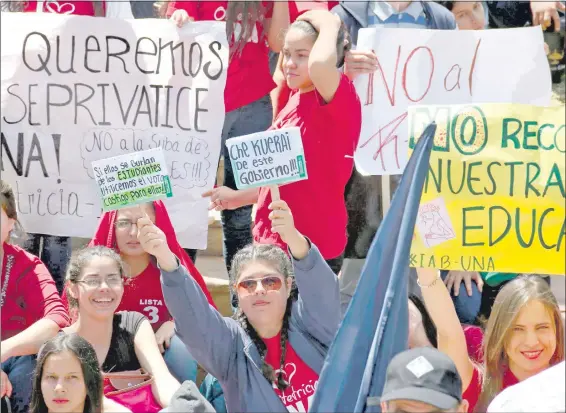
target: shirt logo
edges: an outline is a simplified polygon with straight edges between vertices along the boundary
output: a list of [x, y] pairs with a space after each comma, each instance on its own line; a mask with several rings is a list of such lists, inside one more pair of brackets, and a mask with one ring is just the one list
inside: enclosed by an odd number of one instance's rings
[[[281, 371], [282, 375], [287, 379], [286, 381], [291, 385], [292, 381], [297, 369], [295, 363], [286, 363], [283, 370], [279, 369], [275, 371], [275, 377], [277, 377], [278, 376]], [[277, 390], [277, 385], [274, 383], [272, 383], [273, 388]], [[291, 371], [288, 375], [287, 371]]]
[[[61, 3], [58, 1], [38, 1], [36, 10], [38, 13], [42, 13], [46, 10], [51, 13], [63, 14], [67, 15], [75, 13], [75, 5], [71, 3], [65, 2]], [[43, 8], [45, 4], [45, 9]]]

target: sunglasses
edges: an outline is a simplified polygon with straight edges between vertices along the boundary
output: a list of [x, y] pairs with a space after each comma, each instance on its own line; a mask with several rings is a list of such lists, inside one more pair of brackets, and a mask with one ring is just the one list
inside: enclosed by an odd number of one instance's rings
[[259, 282], [261, 282], [263, 289], [267, 291], [277, 291], [281, 289], [283, 282], [281, 278], [276, 276], [267, 276], [260, 279], [250, 279], [242, 281], [238, 284], [238, 289], [243, 292], [250, 294], [254, 293], [256, 290]]

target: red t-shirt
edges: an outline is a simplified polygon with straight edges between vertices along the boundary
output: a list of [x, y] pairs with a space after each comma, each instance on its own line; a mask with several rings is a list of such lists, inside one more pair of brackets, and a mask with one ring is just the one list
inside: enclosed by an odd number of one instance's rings
[[299, 16], [307, 11], [312, 10], [330, 10], [340, 2], [338, 1], [329, 1], [316, 0], [312, 1], [290, 1], [289, 5], [290, 23], [294, 22]]
[[[92, 1], [69, 1], [62, 0], [58, 1], [27, 1], [23, 12], [42, 12], [62, 14], [68, 14], [88, 16], [95, 16], [94, 6]], [[105, 7], [105, 2], [103, 2], [103, 7]]]
[[478, 363], [483, 363], [483, 352], [482, 348], [483, 338], [483, 332], [480, 327], [469, 325], [464, 325], [463, 328], [466, 340], [468, 352], [469, 355], [472, 360]]
[[[229, 112], [247, 105], [265, 96], [276, 86], [270, 73], [267, 37], [262, 24], [258, 22], [252, 36], [241, 52], [232, 56], [228, 69], [225, 91], [225, 111]], [[171, 16], [176, 9], [183, 9], [196, 21], [225, 21], [227, 12], [227, 1], [170, 1], [168, 6], [167, 15]], [[269, 19], [272, 15], [273, 2], [263, 1], [265, 12], [264, 18]], [[241, 26], [237, 24], [234, 31], [238, 34]], [[230, 39], [231, 45], [234, 39]]]
[[161, 286], [160, 277], [160, 273], [157, 267], [150, 263], [142, 273], [126, 281], [124, 285], [124, 293], [121, 301], [116, 311], [133, 311], [138, 312], [146, 316], [151, 324], [154, 331], [158, 330], [165, 321], [173, 320], [166, 306]]
[[[359, 139], [361, 124], [361, 105], [353, 84], [342, 74], [339, 86], [332, 101], [326, 104], [317, 91], [305, 93], [295, 92], [277, 117], [271, 129], [294, 127], [300, 127], [304, 150], [308, 179], [279, 187], [282, 200], [286, 201], [292, 211], [296, 228], [316, 245], [325, 259], [332, 259], [341, 255], [347, 243], [347, 214], [344, 196], [345, 187], [352, 173], [353, 167], [353, 155]], [[260, 188], [254, 229], [254, 241], [261, 243], [266, 243], [279, 245], [286, 250], [285, 245], [278, 235], [271, 232], [268, 207], [271, 202], [269, 187]]]
[[[468, 412], [475, 412], [475, 408], [478, 402], [481, 393], [482, 385], [482, 380], [481, 375], [478, 368], [474, 368], [473, 376], [467, 388], [463, 393], [462, 398], [468, 401], [469, 405]], [[503, 390], [520, 382], [508, 368], [503, 375], [503, 383], [502, 390]]]
[[[57, 291], [55, 283], [47, 269], [39, 258], [14, 245], [4, 243], [4, 255], [2, 264], [1, 287], [6, 293], [1, 311], [1, 340], [7, 339], [23, 331], [36, 322], [44, 318], [53, 320], [61, 329], [69, 325], [69, 317]], [[11, 255], [12, 264], [8, 277], [8, 282], [5, 288], [8, 259]]]
[[[285, 406], [290, 411], [307, 412], [313, 399], [318, 383], [319, 375], [312, 370], [296, 353], [292, 347], [289, 341], [287, 341], [284, 368], [284, 376], [289, 386], [284, 392], [280, 391], [274, 383], [273, 386], [275, 392]], [[266, 362], [272, 366], [277, 373], [280, 369], [280, 359], [281, 355], [280, 334], [276, 335], [278, 336], [268, 339], [264, 339], [267, 349]]]

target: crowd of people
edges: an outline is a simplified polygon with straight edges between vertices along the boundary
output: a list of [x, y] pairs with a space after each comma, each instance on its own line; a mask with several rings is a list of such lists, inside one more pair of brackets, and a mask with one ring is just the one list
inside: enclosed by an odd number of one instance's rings
[[[42, 234], [24, 234], [11, 182], [1, 180], [1, 387], [2, 406], [15, 413], [92, 412], [266, 412], [309, 411], [325, 358], [344, 314], [340, 296], [340, 275], [350, 242], [366, 229], [351, 226], [352, 214], [347, 204], [357, 181], [368, 179], [355, 172], [353, 160], [362, 124], [362, 105], [352, 81], [358, 76], [377, 71], [377, 56], [371, 51], [356, 49], [359, 29], [370, 27], [452, 30], [475, 30], [533, 25], [563, 30], [564, 2], [406, 1], [312, 2], [272, 1], [68, 1], [74, 14], [99, 17], [168, 19], [179, 28], [194, 21], [225, 20], [230, 49], [224, 100], [227, 111], [221, 137], [224, 180], [203, 195], [222, 216], [224, 259], [229, 278], [233, 317], [222, 317], [195, 263], [198, 251], [181, 248], [164, 203], [157, 201], [104, 213], [88, 246], [72, 253], [70, 238]], [[409, 344], [390, 362], [382, 397], [366, 402], [388, 412], [456, 411], [461, 412], [512, 412], [533, 404], [519, 404], [516, 398], [543, 397], [532, 392], [514, 389], [534, 387], [546, 389], [564, 385], [565, 320], [545, 274], [470, 273], [417, 268], [406, 282], [415, 281], [409, 299]], [[234, 137], [286, 127], [300, 127], [309, 179], [280, 187], [280, 199], [274, 199], [270, 187], [238, 190], [225, 142]], [[3, 12], [61, 12], [60, 2], [2, 1]], [[565, 411], [564, 399], [549, 392], [547, 411]], [[208, 374], [197, 388], [198, 365]]]

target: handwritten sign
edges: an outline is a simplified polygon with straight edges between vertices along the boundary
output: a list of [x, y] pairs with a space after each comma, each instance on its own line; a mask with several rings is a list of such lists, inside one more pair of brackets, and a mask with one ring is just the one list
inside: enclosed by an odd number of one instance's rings
[[146, 151], [123, 155], [92, 162], [92, 168], [101, 193], [103, 210], [108, 211], [161, 199], [169, 198], [173, 196], [163, 150], [159, 148]]
[[215, 22], [191, 23], [180, 29], [166, 20], [144, 19], [129, 21], [97, 18], [39, 13], [3, 13], [1, 31], [1, 118], [2, 177], [13, 184], [17, 194], [19, 216], [27, 231], [64, 236], [91, 237], [102, 208], [91, 163], [95, 161], [129, 153], [161, 148], [164, 152], [175, 197], [165, 202], [183, 247], [206, 248], [208, 204], [200, 195], [214, 186], [224, 114], [223, 98], [228, 60], [228, 48], [224, 24]]
[[374, 74], [359, 76], [354, 82], [362, 103], [362, 129], [355, 159], [357, 171], [365, 175], [382, 175], [401, 174], [407, 162], [408, 150], [407, 114], [409, 106], [417, 104], [464, 104], [474, 102], [487, 103], [492, 102], [549, 105], [551, 96], [551, 81], [540, 28], [532, 28], [468, 31], [441, 31], [406, 29], [360, 29], [357, 50], [374, 50], [378, 59], [378, 67]]
[[302, 180], [308, 178], [301, 136], [299, 127], [267, 131], [229, 139], [226, 143], [229, 153], [237, 188], [241, 189], [271, 185], [279, 185]]
[[565, 159], [566, 143], [564, 106], [548, 108], [516, 104], [484, 104], [455, 106], [416, 106], [409, 109], [410, 148], [414, 148], [415, 142], [428, 124], [434, 120], [438, 124], [417, 220], [417, 233], [412, 243], [411, 266], [472, 271], [487, 271], [565, 275]]

